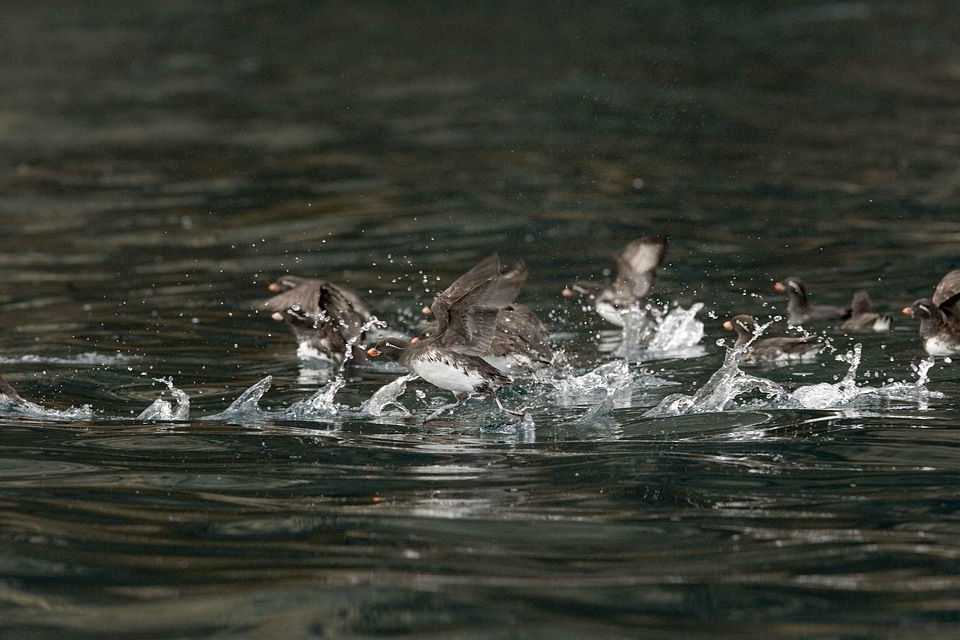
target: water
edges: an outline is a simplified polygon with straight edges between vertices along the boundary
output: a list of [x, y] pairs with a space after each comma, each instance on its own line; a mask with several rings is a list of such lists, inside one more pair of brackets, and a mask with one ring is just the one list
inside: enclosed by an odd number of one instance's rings
[[[898, 312], [960, 264], [956, 140], [957, 10], [953, 3], [797, 3], [559, 3], [547, 14], [540, 5], [320, 3], [137, 6], [65, 2], [0, 4], [0, 150], [0, 359], [3, 374], [29, 403], [0, 405], [0, 636], [18, 638], [625, 637], [952, 638], [960, 626], [959, 364], [923, 354], [915, 323]], [[426, 425], [421, 420], [453, 397], [379, 361], [338, 370], [298, 359], [292, 335], [256, 307], [283, 272], [334, 279], [357, 290], [389, 329], [413, 332], [433, 294], [495, 249], [506, 263], [523, 257], [531, 274], [519, 298], [546, 319], [561, 356], [555, 366], [501, 393], [504, 405], [527, 416], [517, 421], [480, 397]], [[774, 281], [801, 275], [818, 303], [845, 304], [861, 288], [895, 321], [891, 333], [848, 336], [810, 326], [827, 346], [815, 361], [765, 367], [740, 364], [721, 323], [738, 312], [768, 320], [786, 311]], [[605, 277], [617, 248], [650, 232], [668, 235], [671, 243], [654, 294], [662, 324], [640, 346], [559, 293], [572, 279]]]

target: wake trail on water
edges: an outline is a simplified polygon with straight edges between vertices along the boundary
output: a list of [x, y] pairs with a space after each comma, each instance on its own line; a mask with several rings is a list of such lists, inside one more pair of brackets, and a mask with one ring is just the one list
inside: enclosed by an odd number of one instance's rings
[[691, 414], [751, 409], [824, 409], [864, 408], [895, 400], [924, 402], [931, 398], [941, 398], [944, 394], [926, 389], [927, 375], [934, 362], [934, 358], [927, 358], [914, 368], [918, 379], [912, 382], [893, 382], [880, 387], [862, 386], [855, 381], [861, 358], [861, 345], [857, 342], [852, 351], [837, 356], [837, 360], [848, 363], [848, 370], [843, 379], [835, 383], [821, 383], [802, 386], [792, 391], [773, 381], [745, 373], [739, 367], [746, 352], [746, 347], [727, 350], [723, 365], [693, 395], [675, 394], [666, 397], [655, 407], [645, 412], [644, 417], [667, 417]]
[[[514, 385], [503, 390], [502, 395], [511, 409], [521, 400], [525, 417], [518, 424], [530, 428], [537, 411], [565, 408], [583, 409], [583, 413], [570, 419], [577, 423], [633, 405], [636, 392], [676, 384], [635, 365], [639, 361], [668, 357], [685, 358], [702, 349], [703, 325], [696, 317], [703, 305], [697, 302], [686, 309], [678, 305], [650, 316], [629, 318], [612, 353], [614, 359], [587, 370], [572, 368], [560, 349], [554, 366], [517, 379]], [[878, 387], [858, 384], [856, 378], [861, 359], [861, 346], [858, 342], [850, 352], [836, 356], [849, 367], [839, 382], [806, 385], [790, 390], [777, 382], [744, 372], [740, 367], [749, 345], [727, 350], [723, 364], [704, 384], [690, 395], [679, 393], [668, 395], [642, 415], [646, 417], [667, 417], [701, 413], [763, 409], [816, 409], [865, 408], [897, 400], [921, 402], [944, 395], [927, 389], [928, 373], [935, 360], [930, 357], [915, 366], [916, 381], [892, 382]], [[247, 388], [225, 410], [201, 419], [254, 425], [269, 421], [329, 421], [334, 418], [411, 417], [415, 411], [400, 401], [410, 383], [419, 377], [410, 372], [378, 388], [368, 399], [355, 408], [337, 402], [336, 395], [347, 383], [343, 373], [352, 357], [352, 343], [347, 350], [347, 357], [334, 376], [312, 394], [284, 408], [267, 410], [259, 405], [274, 380], [269, 375]], [[138, 415], [136, 420], [164, 422], [190, 420], [190, 399], [187, 393], [174, 386], [172, 379], [159, 379], [173, 399], [158, 398]], [[0, 396], [0, 414], [55, 420], [91, 419], [95, 414], [89, 406], [61, 411], [45, 408], [32, 402]], [[424, 402], [429, 395], [419, 388], [413, 396]], [[383, 325], [375, 318], [364, 326], [364, 330]], [[489, 415], [503, 417], [491, 405]]]

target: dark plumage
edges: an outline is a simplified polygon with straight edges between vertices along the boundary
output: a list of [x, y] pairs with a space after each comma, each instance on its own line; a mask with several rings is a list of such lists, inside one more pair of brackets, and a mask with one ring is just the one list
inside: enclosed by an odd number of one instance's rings
[[784, 337], [758, 338], [756, 323], [752, 316], [740, 313], [724, 323], [723, 328], [737, 332], [736, 348], [746, 347], [746, 352], [742, 362], [770, 362], [780, 360], [799, 360], [813, 357], [821, 349], [821, 345], [808, 337]]
[[[543, 322], [529, 307], [514, 302], [501, 308], [495, 327], [494, 338], [488, 350], [481, 357], [504, 374], [511, 375], [549, 365], [553, 358], [553, 350], [549, 343], [549, 331]], [[421, 332], [419, 340], [426, 339], [435, 334], [438, 328], [438, 322], [430, 322]]]
[[945, 275], [938, 284], [933, 295], [932, 302], [939, 307], [950, 312], [955, 317], [960, 317], [960, 306], [957, 305], [960, 300], [960, 270], [954, 270]]
[[273, 312], [272, 319], [284, 322], [292, 329], [299, 343], [298, 354], [304, 358], [316, 358], [338, 364], [345, 360], [348, 348], [352, 349], [352, 356], [362, 358], [364, 353], [361, 347], [361, 328], [373, 318], [367, 307], [356, 294], [342, 286], [326, 281], [287, 275], [272, 283], [269, 288], [277, 294], [263, 303], [263, 307]]
[[774, 289], [779, 292], [786, 292], [788, 296], [788, 323], [792, 325], [800, 325], [809, 321], [830, 321], [845, 320], [850, 317], [851, 310], [829, 305], [814, 305], [809, 302], [806, 289], [802, 280], [796, 277], [789, 277], [775, 284]]
[[918, 299], [910, 306], [903, 309], [903, 314], [920, 319], [919, 333], [925, 350], [929, 355], [938, 356], [948, 356], [960, 354], [960, 330], [956, 316], [952, 312], [934, 304], [931, 299]]
[[503, 307], [497, 321], [495, 337], [488, 352], [482, 356], [484, 360], [505, 373], [514, 373], [524, 370], [530, 370], [551, 364], [554, 354], [549, 342], [549, 331], [540, 318], [527, 306], [520, 304], [513, 304]]
[[960, 280], [960, 270], [954, 270], [945, 275], [937, 285], [932, 299], [924, 298], [917, 300], [902, 310], [905, 315], [919, 318], [920, 322], [919, 332], [926, 353], [936, 356], [948, 356], [960, 354]]
[[882, 332], [889, 331], [892, 323], [890, 316], [872, 312], [870, 299], [867, 291], [859, 291], [853, 294], [851, 305], [851, 316], [840, 326], [844, 331], [853, 332]]
[[431, 309], [437, 323], [435, 331], [424, 337], [410, 342], [391, 338], [380, 341], [366, 352], [372, 357], [384, 356], [399, 363], [435, 386], [453, 392], [456, 402], [442, 407], [427, 417], [425, 421], [432, 420], [446, 410], [458, 406], [469, 394], [480, 393], [492, 395], [501, 410], [515, 416], [521, 415], [505, 409], [496, 393], [497, 389], [512, 381], [482, 358], [490, 349], [496, 335], [496, 326], [501, 309], [513, 302], [526, 275], [525, 267], [521, 261], [501, 273], [498, 256], [494, 253], [458, 279], [434, 299]]
[[613, 282], [604, 284], [587, 281], [578, 281], [563, 290], [562, 295], [568, 297], [582, 296], [592, 302], [598, 314], [611, 323], [623, 327], [625, 322], [624, 316], [632, 307], [649, 313], [648, 296], [656, 281], [656, 268], [664, 258], [668, 240], [662, 236], [647, 236], [634, 241], [627, 245], [616, 258], [617, 274]]

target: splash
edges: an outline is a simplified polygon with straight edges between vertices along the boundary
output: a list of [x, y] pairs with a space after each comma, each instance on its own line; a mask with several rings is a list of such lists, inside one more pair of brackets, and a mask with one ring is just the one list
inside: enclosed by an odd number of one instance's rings
[[347, 341], [344, 360], [340, 365], [334, 378], [310, 397], [297, 402], [292, 405], [278, 417], [293, 420], [310, 420], [318, 418], [325, 418], [339, 414], [341, 408], [334, 400], [336, 393], [347, 384], [343, 373], [354, 358], [354, 346], [367, 332], [375, 329], [380, 330], [386, 327], [386, 323], [380, 320], [376, 316], [372, 316], [367, 322], [363, 323], [356, 334]]
[[262, 420], [265, 415], [259, 404], [262, 397], [272, 384], [272, 376], [267, 376], [243, 392], [229, 407], [222, 412], [203, 418], [210, 420], [219, 420], [243, 423], [256, 422]]
[[339, 414], [341, 408], [334, 400], [336, 393], [347, 384], [342, 376], [338, 376], [308, 398], [296, 402], [285, 410], [269, 414], [272, 417], [289, 420], [308, 421], [328, 418]]
[[643, 417], [667, 417], [697, 413], [708, 413], [724, 411], [734, 408], [745, 408], [737, 402], [750, 397], [761, 396], [769, 400], [783, 396], [787, 393], [781, 386], [772, 381], [747, 374], [741, 370], [739, 366], [746, 352], [744, 347], [727, 350], [723, 364], [700, 389], [691, 396], [680, 394], [673, 394], [666, 397], [655, 407], [645, 413]]
[[384, 328], [386, 324], [373, 315], [369, 320], [361, 325], [358, 332], [346, 342], [344, 360], [337, 368], [334, 377], [309, 398], [296, 402], [284, 411], [263, 414], [272, 418], [301, 421], [320, 420], [339, 414], [342, 408], [334, 401], [335, 394], [347, 384], [344, 375], [346, 369], [354, 359], [354, 347], [361, 338], [369, 331], [375, 329], [379, 330]]
[[40, 364], [83, 365], [96, 366], [115, 366], [137, 361], [142, 359], [138, 356], [126, 355], [118, 352], [112, 355], [101, 354], [97, 352], [85, 352], [72, 357], [59, 357], [35, 355], [25, 355], [15, 358], [0, 356], [0, 364], [15, 364], [19, 363]]
[[336, 378], [307, 398], [295, 402], [287, 408], [274, 411], [266, 411], [259, 405], [263, 396], [272, 386], [272, 376], [267, 376], [247, 389], [222, 412], [203, 418], [210, 420], [219, 420], [247, 424], [254, 424], [270, 420], [313, 421], [322, 421], [339, 414], [343, 408], [334, 401], [334, 396], [346, 383], [343, 378]]
[[[678, 305], [670, 310], [660, 321], [655, 334], [647, 346], [648, 351], [660, 353], [680, 353], [698, 346], [704, 335], [704, 324], [695, 317], [703, 307], [703, 303], [694, 303], [689, 309], [685, 309]], [[700, 355], [704, 351], [701, 347], [696, 355]]]
[[155, 381], [165, 384], [173, 395], [175, 401], [175, 405], [160, 397], [136, 417], [137, 420], [160, 421], [184, 421], [189, 419], [189, 396], [184, 392], [173, 385], [172, 379], [154, 378]]
[[415, 374], [411, 373], [400, 377], [383, 386], [379, 389], [367, 400], [363, 402], [360, 408], [363, 412], [373, 416], [381, 416], [386, 408], [391, 405], [396, 407], [401, 410], [404, 414], [409, 415], [410, 413], [398, 400], [399, 396], [405, 391], [407, 383], [419, 377]]
[[926, 389], [927, 374], [933, 363], [932, 357], [915, 366], [916, 381], [889, 383], [878, 388], [858, 385], [856, 377], [861, 360], [861, 345], [857, 342], [851, 351], [836, 356], [837, 360], [848, 364], [848, 370], [842, 379], [835, 383], [824, 383], [802, 386], [791, 392], [773, 381], [744, 373], [739, 367], [747, 346], [728, 350], [723, 364], [703, 386], [692, 395], [674, 394], [665, 398], [655, 407], [645, 413], [644, 417], [666, 417], [690, 414], [749, 409], [839, 409], [863, 407], [894, 400], [925, 401], [930, 398], [941, 398], [943, 394]]
[[[379, 335], [379, 331], [386, 327], [386, 323], [375, 316], [371, 316], [369, 320], [362, 324], [355, 335], [345, 342], [344, 360], [338, 365], [325, 354], [321, 352], [308, 341], [298, 342], [297, 357], [302, 361], [314, 367], [328, 370], [333, 369], [343, 372], [354, 358], [354, 347], [360, 339], [365, 337], [366, 333], [372, 330], [377, 330], [373, 336]], [[322, 313], [314, 321], [314, 328], [318, 327], [320, 323], [334, 322], [334, 320]], [[342, 320], [338, 320], [340, 326], [349, 329], [349, 325]], [[290, 309], [297, 310], [296, 305]]]
[[925, 388], [926, 383], [929, 381], [928, 374], [930, 370], [935, 364], [935, 358], [932, 356], [923, 360], [912, 367], [917, 376], [915, 386]]
[[7, 417], [40, 420], [71, 421], [92, 419], [95, 415], [92, 409], [88, 404], [80, 407], [63, 410], [49, 409], [30, 401], [0, 394], [0, 415]]
[[800, 387], [791, 393], [788, 398], [783, 399], [785, 407], [815, 409], [842, 406], [851, 402], [868, 390], [858, 386], [856, 382], [856, 376], [861, 360], [861, 343], [856, 343], [850, 353], [836, 355], [836, 361], [848, 363], [848, 370], [843, 379], [834, 384], [822, 383]]
[[669, 382], [658, 378], [645, 371], [641, 371], [639, 375], [632, 372], [627, 360], [617, 360], [599, 366], [588, 372], [578, 376], [566, 374], [551, 380], [545, 379], [541, 380], [552, 388], [552, 399], [561, 406], [590, 406], [581, 419], [618, 408], [632, 407], [632, 392], [637, 389], [667, 385]]
[[624, 315], [624, 325], [622, 331], [616, 339], [601, 347], [601, 350], [612, 350], [612, 356], [632, 361], [657, 357], [698, 357], [706, 352], [699, 344], [704, 335], [704, 324], [696, 318], [697, 314], [703, 307], [703, 303], [694, 303], [688, 310], [678, 305], [665, 312], [655, 307], [647, 309], [632, 309]]
[[601, 391], [608, 396], [625, 388], [633, 379], [627, 362], [622, 359], [599, 366], [583, 375], [560, 378], [551, 382], [559, 399], [566, 400], [575, 400]]

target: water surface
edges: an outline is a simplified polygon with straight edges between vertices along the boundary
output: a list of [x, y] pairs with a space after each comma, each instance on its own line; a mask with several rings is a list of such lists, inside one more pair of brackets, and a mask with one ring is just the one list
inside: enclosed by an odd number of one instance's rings
[[[24, 638], [595, 637], [954, 637], [960, 620], [958, 364], [940, 358], [918, 379], [925, 358], [913, 322], [898, 312], [960, 263], [958, 203], [957, 8], [953, 3], [680, 3], [520, 4], [234, 3], [220, 6], [12, 2], [0, 7], [0, 272], [1, 373], [39, 410], [3, 412], [0, 453], [0, 623], [6, 635]], [[403, 370], [378, 363], [349, 369], [333, 394], [337, 373], [299, 362], [292, 336], [255, 307], [282, 272], [328, 278], [354, 287], [389, 326], [408, 331], [437, 291], [492, 251], [530, 266], [521, 299], [543, 315], [570, 364], [543, 381], [523, 381], [503, 397], [530, 417], [516, 424], [480, 398], [432, 423], [420, 420], [450, 395], [413, 381], [395, 406], [373, 416], [361, 405]], [[616, 249], [648, 232], [671, 237], [655, 296], [666, 307], [698, 304], [705, 334], [693, 351], [644, 354], [626, 366], [599, 349], [603, 321], [558, 294], [567, 281], [608, 276]], [[851, 337], [827, 331], [830, 347], [814, 363], [743, 369], [743, 394], [707, 394], [731, 340], [720, 324], [734, 313], [783, 314], [774, 280], [802, 275], [818, 301], [841, 305], [861, 287], [896, 321], [892, 333]], [[176, 404], [168, 383], [189, 398], [189, 412], [165, 421], [138, 418], [158, 397]], [[258, 402], [230, 414], [231, 403], [268, 375], [273, 380]], [[658, 412], [677, 393], [710, 411]], [[859, 367], [841, 388], [857, 343]]]

